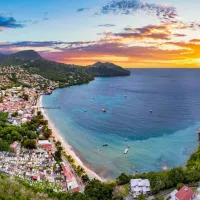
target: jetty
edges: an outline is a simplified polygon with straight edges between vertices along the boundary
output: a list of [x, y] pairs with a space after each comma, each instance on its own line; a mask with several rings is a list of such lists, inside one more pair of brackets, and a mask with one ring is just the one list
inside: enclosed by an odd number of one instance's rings
[[61, 109], [61, 106], [53, 106], [51, 107], [37, 107], [40, 109]]

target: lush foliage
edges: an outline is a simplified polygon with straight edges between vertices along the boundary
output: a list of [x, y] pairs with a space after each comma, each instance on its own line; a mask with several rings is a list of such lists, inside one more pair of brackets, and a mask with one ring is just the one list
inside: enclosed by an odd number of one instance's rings
[[12, 113], [11, 116], [13, 117], [17, 117], [18, 116], [18, 112], [16, 111]]
[[10, 149], [9, 144], [5, 141], [1, 139], [0, 140], [0, 151], [8, 151], [6, 152], [10, 151]]
[[44, 77], [53, 81], [58, 81], [61, 88], [62, 87], [66, 87], [67, 85], [71, 86], [72, 85], [77, 85], [85, 83], [87, 83], [92, 80], [93, 80], [93, 76], [88, 72], [87, 68], [79, 67], [77, 66], [64, 64], [46, 60], [44, 59], [39, 59], [32, 62], [26, 62], [24, 66], [24, 68], [28, 69], [29, 72], [34, 74], [38, 74]]
[[[31, 122], [24, 123], [21, 127], [19, 126], [9, 125], [7, 117], [8, 117], [8, 113], [0, 112], [0, 150], [8, 150], [9, 152], [9, 145], [15, 141], [16, 141], [22, 142], [22, 144], [25, 148], [32, 149], [36, 148], [36, 142], [37, 134], [42, 134], [44, 139], [48, 139], [51, 135], [51, 130], [47, 127], [48, 121], [44, 120], [42, 115], [41, 114], [34, 117]], [[43, 126], [43, 128], [39, 131], [37, 131], [38, 126]]]
[[197, 151], [191, 155], [190, 159], [188, 160], [187, 165], [188, 168], [195, 168], [200, 170], [200, 146]]
[[177, 184], [182, 183], [186, 184], [191, 183], [195, 183], [200, 180], [200, 170], [196, 169], [191, 169], [182, 167], [178, 167], [170, 170], [158, 172], [151, 172], [142, 174], [138, 174], [134, 176], [130, 176], [123, 174], [122, 174], [118, 177], [117, 182], [119, 184], [124, 184], [129, 182], [131, 178], [138, 178], [149, 179], [151, 186], [152, 193], [155, 194], [159, 192], [164, 189], [167, 189], [172, 188], [177, 186]]
[[112, 199], [112, 195], [115, 187], [115, 184], [113, 183], [101, 183], [101, 182], [97, 180], [94, 180], [92, 181], [86, 186], [85, 191], [85, 195], [89, 197], [93, 200], [110, 200]]
[[30, 199], [39, 200], [50, 200], [50, 198], [48, 198], [48, 194], [43, 193], [38, 191], [37, 193], [31, 188], [30, 187], [26, 187], [20, 182], [12, 177], [7, 176], [2, 174], [0, 174], [0, 200], [32, 200]]

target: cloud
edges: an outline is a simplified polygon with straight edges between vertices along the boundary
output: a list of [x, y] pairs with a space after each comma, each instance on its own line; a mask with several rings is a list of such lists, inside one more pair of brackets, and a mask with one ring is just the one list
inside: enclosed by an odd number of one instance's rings
[[80, 8], [76, 10], [78, 11], [76, 12], [82, 12], [90, 9], [88, 8]]
[[173, 34], [173, 36], [178, 37], [185, 37], [187, 35], [183, 34]]
[[133, 40], [146, 40], [150, 39], [157, 40], [170, 40], [172, 36], [180, 37], [182, 36], [186, 36], [183, 34], [173, 34], [169, 28], [168, 25], [163, 24], [161, 25], [150, 25], [139, 28], [132, 28], [128, 27], [124, 28], [124, 32], [117, 33], [107, 32], [97, 34], [99, 35], [103, 35], [108, 38], [116, 38], [116, 37], [121, 39], [121, 42], [123, 39], [128, 40], [126, 39]]
[[164, 20], [172, 20], [177, 17], [177, 12], [175, 7], [160, 4], [148, 3], [144, 3], [139, 0], [112, 0], [111, 2], [101, 8], [100, 14], [110, 14], [108, 13], [117, 14], [124, 14], [126, 15], [133, 14], [139, 11], [142, 11], [149, 15], [154, 15], [158, 17], [159, 19]]
[[117, 25], [113, 24], [101, 24], [97, 26], [101, 27], [115, 27]]
[[27, 24], [25, 25], [33, 24], [37, 24], [41, 22], [49, 20], [48, 13], [49, 12], [45, 12], [41, 18], [39, 19], [34, 19], [36, 20], [31, 19], [27, 19], [19, 22], [20, 23]]
[[200, 43], [200, 39], [193, 39], [189, 41], [192, 43]]
[[[124, 42], [103, 39], [98, 41], [77, 41], [73, 42], [53, 41], [33, 42], [35, 41], [24, 41], [13, 43], [0, 43], [1, 52], [14, 52], [25, 49], [34, 49], [40, 52], [42, 56], [48, 59], [66, 63], [76, 64], [83, 65], [87, 65], [100, 60], [105, 61], [110, 61], [123, 66], [130, 67], [134, 67], [150, 66], [155, 67], [156, 65], [169, 67], [172, 66], [182, 66], [186, 64], [188, 59], [194, 60], [200, 57], [200, 44], [196, 44], [189, 42], [171, 42], [166, 41], [161, 44], [167, 47], [171, 45], [179, 48], [174, 49], [164, 48], [166, 49], [159, 48], [162, 46], [141, 46], [137, 44], [133, 45], [133, 46], [122, 43]], [[194, 42], [199, 39], [193, 39]]]
[[0, 15], [0, 30], [3, 30], [7, 28], [23, 28], [24, 26], [23, 24], [19, 23], [12, 17], [7, 17]]
[[96, 41], [78, 41], [72, 42], [54, 41], [43, 41], [39, 42], [35, 41], [19, 41], [21, 42], [5, 43], [0, 43], [0, 48], [24, 48], [22, 47], [31, 48], [35, 48], [39, 47], [43, 48], [46, 47], [58, 50], [61, 50], [67, 48], [74, 48], [78, 46], [80, 47], [81, 46], [92, 44]]

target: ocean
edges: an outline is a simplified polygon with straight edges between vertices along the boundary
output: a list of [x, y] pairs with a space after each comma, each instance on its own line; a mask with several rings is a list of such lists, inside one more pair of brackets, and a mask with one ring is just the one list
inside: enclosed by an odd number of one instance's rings
[[[42, 103], [44, 107], [57, 106], [61, 106], [61, 109], [46, 109], [45, 112], [66, 141], [71, 145], [76, 153], [86, 165], [103, 178], [114, 179], [119, 176], [122, 172], [130, 174], [139, 173], [143, 173], [151, 171], [159, 171], [164, 169], [171, 168], [185, 164], [191, 153], [195, 151], [198, 145], [197, 136], [197, 130], [200, 126], [200, 95], [199, 91], [200, 81], [200, 70], [196, 69], [131, 69], [131, 76], [125, 77], [120, 77], [98, 78], [88, 84], [55, 90], [52, 95], [42, 97]], [[130, 147], [128, 153], [124, 155], [124, 151], [129, 144]], [[108, 147], [103, 147], [103, 143], [108, 143]], [[106, 109], [106, 113], [102, 112], [102, 109]]]

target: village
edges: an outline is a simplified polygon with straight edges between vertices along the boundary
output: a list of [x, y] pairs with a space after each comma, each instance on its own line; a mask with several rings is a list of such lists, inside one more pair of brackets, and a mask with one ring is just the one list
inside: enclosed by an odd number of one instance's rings
[[[37, 90], [42, 90], [46, 88], [50, 88], [54, 89], [59, 87], [59, 82], [52, 81], [43, 77], [43, 76], [36, 74], [31, 74], [28, 70], [24, 68], [20, 65], [11, 65], [7, 66], [2, 66], [0, 69], [0, 88], [3, 90], [5, 90], [9, 88], [13, 88], [15, 86], [20, 86], [33, 87]], [[33, 61], [35, 60], [31, 61], [29, 62], [35, 62]]]
[[39, 140], [37, 144], [37, 149], [32, 150], [28, 150], [21, 148], [20, 143], [15, 142], [9, 146], [13, 149], [13, 152], [0, 152], [0, 171], [10, 175], [19, 177], [20, 178], [25, 179], [31, 183], [31, 184], [35, 184], [35, 182], [42, 182], [44, 187], [48, 187], [53, 188], [55, 192], [62, 191], [70, 191], [72, 192], [77, 191], [81, 191], [81, 186], [80, 188], [78, 182], [76, 179], [75, 174], [74, 176], [70, 170], [70, 167], [66, 160], [59, 165], [54, 158], [54, 153], [52, 145], [48, 140]]
[[[84, 184], [81, 179], [78, 177], [65, 157], [59, 162], [55, 160], [55, 153], [57, 149], [55, 143], [56, 141], [52, 138], [46, 139], [37, 137], [36, 140], [36, 148], [32, 149], [23, 148], [19, 141], [14, 141], [10, 146], [11, 152], [6, 152], [4, 151], [0, 152], [0, 171], [7, 174], [21, 178], [29, 182], [31, 185], [41, 183], [41, 187], [48, 187], [53, 188], [54, 191], [75, 191], [79, 192], [84, 190]], [[18, 79], [23, 80], [23, 83], [31, 85], [33, 87], [25, 87], [22, 85], [11, 87], [10, 82], [4, 82], [5, 77], [9, 79], [7, 74], [11, 73], [10, 68], [1, 68], [0, 82], [3, 81], [0, 85], [4, 87], [0, 92], [1, 101], [0, 104], [0, 112], [8, 113], [8, 123], [15, 126], [21, 126], [22, 124], [30, 122], [36, 116], [39, 109], [37, 106], [37, 102], [40, 95], [47, 94], [58, 86], [55, 82], [49, 81], [38, 75], [28, 77], [25, 72], [21, 73], [23, 69], [18, 66], [13, 68], [12, 71], [14, 70]], [[40, 131], [44, 126], [39, 126], [35, 131]], [[41, 89], [46, 84], [46, 90]], [[42, 80], [44, 85], [40, 85]], [[23, 76], [19, 75], [23, 73]]]

